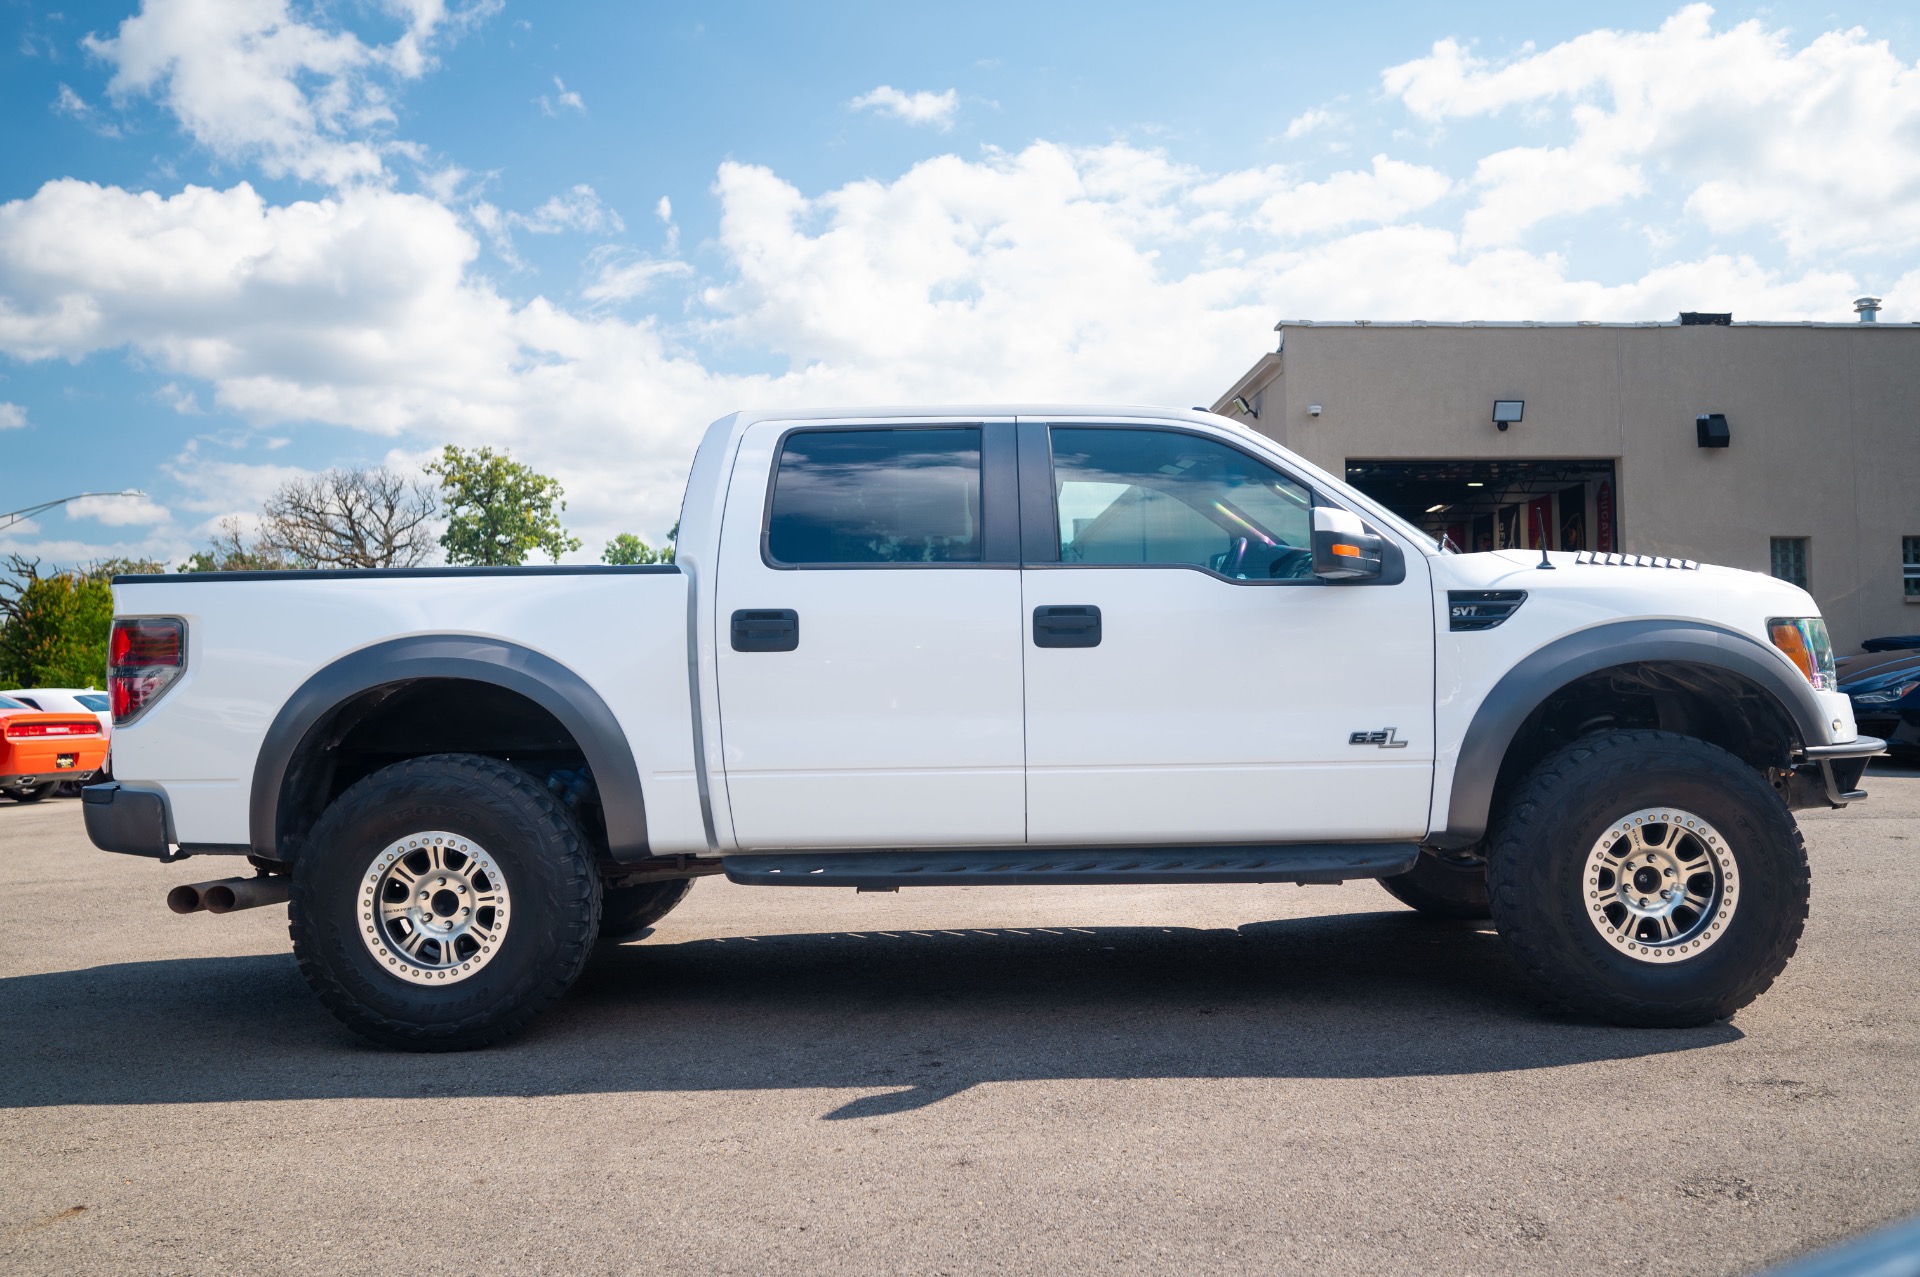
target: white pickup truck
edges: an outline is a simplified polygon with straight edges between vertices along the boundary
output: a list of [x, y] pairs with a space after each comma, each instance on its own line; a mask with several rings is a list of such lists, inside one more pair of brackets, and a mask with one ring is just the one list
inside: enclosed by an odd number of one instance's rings
[[1766, 990], [1794, 951], [1806, 913], [1810, 872], [1793, 808], [1851, 802], [1877, 740], [1858, 737], [1813, 599], [1777, 579], [1670, 558], [1595, 553], [1448, 553], [1378, 503], [1257, 434], [1202, 411], [1026, 407], [735, 413], [708, 429], [689, 475], [674, 565], [237, 573], [117, 578], [111, 665], [116, 781], [84, 792], [87, 829], [99, 848], [170, 860], [217, 853], [247, 858], [256, 874], [174, 889], [177, 911], [288, 902], [293, 951], [319, 998], [359, 1033], [402, 1048], [457, 1049], [499, 1041], [563, 994], [599, 941], [640, 934], [707, 872], [744, 884], [889, 890], [910, 885], [1321, 882], [1374, 878], [1416, 910], [1492, 920], [1531, 978], [1577, 1012], [1634, 1025], [1691, 1025], [1727, 1016]]

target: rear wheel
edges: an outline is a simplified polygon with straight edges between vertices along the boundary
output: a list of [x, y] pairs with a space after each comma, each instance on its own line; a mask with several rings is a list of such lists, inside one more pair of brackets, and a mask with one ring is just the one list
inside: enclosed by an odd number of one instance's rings
[[1768, 989], [1794, 952], [1807, 914], [1810, 875], [1801, 834], [1784, 804], [1758, 773], [1724, 750], [1698, 740], [1663, 732], [1641, 731], [1606, 734], [1569, 747], [1544, 760], [1513, 792], [1490, 833], [1489, 880], [1495, 924], [1525, 972], [1556, 999], [1580, 1012], [1618, 1023], [1647, 1026], [1694, 1026], [1727, 1017]]
[[635, 939], [646, 933], [651, 926], [683, 901], [693, 886], [693, 878], [686, 878], [603, 889], [603, 904], [599, 936], [600, 942], [616, 944]]
[[302, 972], [323, 1003], [350, 1028], [379, 1043], [415, 1050], [457, 1050], [489, 1045], [519, 1030], [566, 991], [584, 964], [599, 922], [600, 890], [593, 860], [572, 817], [546, 790], [517, 768], [479, 755], [437, 755], [394, 764], [354, 784], [323, 815], [293, 866], [288, 921]]
[[1418, 911], [1432, 916], [1468, 920], [1481, 920], [1492, 916], [1486, 862], [1477, 855], [1422, 852], [1411, 871], [1378, 880], [1381, 886], [1396, 898]]

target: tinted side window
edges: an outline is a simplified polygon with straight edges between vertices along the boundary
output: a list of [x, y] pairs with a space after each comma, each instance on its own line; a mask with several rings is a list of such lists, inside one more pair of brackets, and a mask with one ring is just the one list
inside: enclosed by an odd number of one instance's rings
[[786, 436], [776, 472], [768, 528], [768, 553], [773, 560], [790, 566], [981, 562], [981, 483], [982, 431], [977, 427], [800, 430]]
[[1055, 427], [1051, 431], [1062, 563], [1184, 565], [1208, 569], [1236, 579], [1307, 579], [1311, 577], [1311, 493], [1305, 486], [1231, 447], [1199, 436], [1152, 430]]

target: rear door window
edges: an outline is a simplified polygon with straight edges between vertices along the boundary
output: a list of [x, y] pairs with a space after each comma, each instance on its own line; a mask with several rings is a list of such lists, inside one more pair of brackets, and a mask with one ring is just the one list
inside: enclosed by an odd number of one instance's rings
[[980, 563], [982, 559], [982, 432], [979, 427], [891, 428], [797, 430], [785, 437], [775, 471], [766, 532], [767, 559], [780, 566], [814, 567]]

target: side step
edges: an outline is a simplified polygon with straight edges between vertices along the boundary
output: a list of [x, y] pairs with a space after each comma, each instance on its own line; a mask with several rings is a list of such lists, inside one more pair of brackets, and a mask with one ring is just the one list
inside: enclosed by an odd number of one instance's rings
[[990, 848], [896, 851], [753, 854], [724, 857], [726, 877], [737, 884], [812, 886], [889, 890], [900, 886], [1259, 883], [1337, 883], [1348, 879], [1388, 877], [1411, 869], [1419, 849], [1412, 843], [1331, 843], [1157, 848]]

